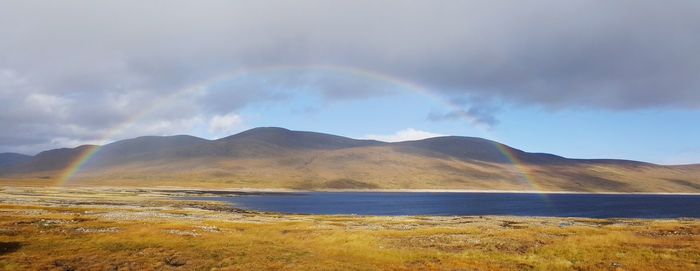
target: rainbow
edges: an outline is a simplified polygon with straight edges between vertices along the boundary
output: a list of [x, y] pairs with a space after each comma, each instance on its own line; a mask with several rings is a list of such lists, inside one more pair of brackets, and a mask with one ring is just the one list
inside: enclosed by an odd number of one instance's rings
[[504, 145], [500, 144], [496, 142], [492, 142], [495, 146], [504, 156], [521, 176], [521, 177], [530, 187], [533, 192], [537, 191], [538, 192], [544, 191], [536, 180], [531, 172], [529, 167], [519, 160], [515, 154], [513, 153], [511, 149]]
[[80, 153], [77, 158], [76, 158], [63, 170], [59, 173], [55, 185], [59, 186], [63, 184], [68, 180], [79, 170], [81, 166], [85, 163], [99, 150], [100, 146], [96, 145], [88, 145], [85, 150]]
[[[415, 92], [430, 98], [441, 104], [445, 105], [455, 112], [459, 112], [464, 119], [471, 120], [473, 117], [463, 112], [462, 107], [435, 93], [417, 83], [380, 73], [346, 66], [324, 65], [275, 65], [244, 69], [218, 75], [209, 80], [181, 89], [161, 98], [150, 106], [134, 114], [108, 131], [100, 138], [99, 142], [107, 142], [120, 132], [124, 131], [150, 113], [185, 95], [206, 91], [207, 87], [219, 82], [256, 74], [280, 71], [319, 71], [340, 73], [363, 78], [390, 83], [403, 89]], [[70, 181], [86, 162], [90, 160], [100, 150], [100, 146], [90, 146], [84, 151], [65, 168], [58, 175], [55, 185], [60, 186]], [[506, 147], [493, 141], [494, 146], [498, 149], [534, 191], [542, 191], [527, 167]]]

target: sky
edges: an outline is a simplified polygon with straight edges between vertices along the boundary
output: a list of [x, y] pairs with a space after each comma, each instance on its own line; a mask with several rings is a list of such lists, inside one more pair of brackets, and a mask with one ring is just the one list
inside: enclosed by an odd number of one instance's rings
[[478, 136], [494, 140], [526, 151], [551, 153], [574, 158], [619, 158], [666, 164], [700, 163], [700, 1], [595, 0], [469, 1], [310, 1], [211, 1], [0, 1], [0, 152], [36, 153], [48, 149], [109, 142], [144, 135], [189, 134], [212, 140], [259, 126], [273, 126], [389, 141], [411, 140], [444, 135]]

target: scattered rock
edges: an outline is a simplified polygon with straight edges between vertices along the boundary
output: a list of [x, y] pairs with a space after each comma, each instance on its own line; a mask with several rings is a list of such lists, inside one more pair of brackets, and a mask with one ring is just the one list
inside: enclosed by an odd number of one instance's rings
[[63, 220], [52, 220], [42, 219], [36, 224], [42, 227], [52, 227], [69, 223], [69, 221]]
[[197, 237], [201, 235], [194, 230], [190, 231], [178, 230], [167, 230], [166, 232], [170, 234], [178, 235], [183, 236]]
[[661, 230], [648, 232], [644, 232], [640, 233], [642, 235], [652, 237], [660, 237], [681, 236], [692, 236], [696, 235], [696, 233], [692, 228], [684, 227], [680, 227], [680, 228], [665, 230]]
[[564, 228], [568, 227], [573, 226], [573, 222], [560, 222], [559, 225], [560, 228]]
[[502, 221], [501, 225], [500, 226], [504, 228], [508, 228], [519, 229], [527, 228], [527, 226], [523, 225], [522, 226], [522, 222], [514, 221]]
[[184, 266], [187, 262], [187, 261], [177, 256], [169, 256], [164, 259], [164, 261], [165, 263], [170, 266], [177, 267]]
[[198, 228], [202, 230], [203, 231], [213, 233], [217, 233], [222, 231], [217, 227], [213, 226], [200, 226], [196, 228]]
[[85, 228], [81, 227], [74, 230], [79, 233], [115, 233], [120, 231], [119, 228], [115, 227], [105, 228]]

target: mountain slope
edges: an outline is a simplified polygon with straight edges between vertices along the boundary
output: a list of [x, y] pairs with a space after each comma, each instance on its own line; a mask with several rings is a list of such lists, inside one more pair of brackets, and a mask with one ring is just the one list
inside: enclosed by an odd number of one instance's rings
[[327, 134], [313, 132], [299, 131], [292, 131], [287, 129], [275, 127], [261, 127], [245, 131], [216, 141], [222, 142], [243, 143], [249, 144], [257, 142], [262, 142], [284, 148], [299, 149], [336, 149], [358, 147], [374, 146], [386, 144], [378, 141], [370, 140], [360, 140]]
[[11, 167], [27, 162], [31, 160], [32, 156], [25, 155], [17, 153], [0, 153], [0, 169], [5, 168]]
[[86, 152], [98, 147], [94, 145], [83, 145], [75, 148], [67, 148], [55, 149], [41, 152], [25, 162], [12, 167], [7, 168], [1, 172], [17, 173], [36, 172], [41, 172], [63, 170], [81, 157]]
[[[638, 192], [700, 192], [700, 166], [663, 166], [633, 161], [571, 159], [550, 154], [525, 152], [496, 142], [480, 138], [452, 136], [394, 143], [355, 139], [320, 133], [291, 131], [284, 128], [257, 128], [217, 140], [208, 140], [190, 136], [142, 137], [115, 142], [99, 148], [73, 179], [75, 184], [88, 185], [126, 185], [139, 186], [172, 185], [176, 186], [323, 189], [329, 188], [452, 189], [520, 190]], [[27, 161], [0, 170], [5, 179], [51, 177], [56, 178], [64, 168], [93, 147], [83, 146], [73, 149], [60, 149], [43, 152]]]
[[146, 136], [114, 142], [103, 146], [95, 152], [91, 159], [85, 164], [84, 168], [92, 168], [117, 165], [137, 161], [144, 162], [161, 161], [165, 162], [192, 157], [203, 151], [207, 148], [208, 140], [196, 137], [184, 135], [179, 135], [175, 136]]

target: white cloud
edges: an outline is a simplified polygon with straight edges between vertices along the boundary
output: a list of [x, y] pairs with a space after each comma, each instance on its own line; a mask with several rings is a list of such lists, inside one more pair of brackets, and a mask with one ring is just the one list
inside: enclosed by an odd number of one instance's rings
[[694, 164], [698, 164], [700, 161], [700, 147], [696, 148], [687, 148], [677, 152], [670, 156], [660, 159], [657, 163], [668, 165]]
[[397, 142], [414, 140], [418, 140], [435, 137], [446, 136], [444, 135], [410, 128], [401, 130], [393, 134], [387, 135], [367, 135], [363, 138], [377, 140], [387, 142]]
[[[147, 135], [168, 135], [184, 133], [191, 131], [196, 127], [200, 125], [205, 122], [203, 118], [199, 116], [194, 116], [196, 117], [188, 118], [169, 120], [161, 120], [148, 123], [144, 123], [138, 126], [142, 128], [134, 129], [136, 127], [131, 127], [128, 131], [140, 131], [140, 133], [144, 133]], [[139, 136], [141, 135], [135, 134], [132, 136]]]
[[224, 134], [232, 132], [240, 127], [243, 121], [241, 117], [232, 112], [224, 115], [216, 115], [211, 118], [209, 122], [209, 132], [216, 134]]

